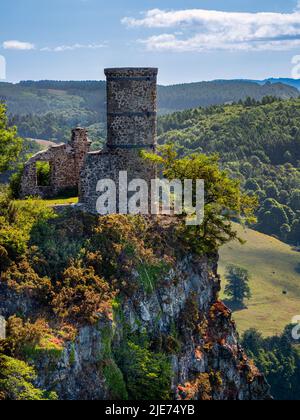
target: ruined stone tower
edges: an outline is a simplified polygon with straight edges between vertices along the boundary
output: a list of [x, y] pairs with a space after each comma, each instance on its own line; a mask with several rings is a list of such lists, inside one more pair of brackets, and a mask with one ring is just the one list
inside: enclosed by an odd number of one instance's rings
[[149, 147], [154, 148], [156, 144], [157, 104], [157, 69], [106, 69], [105, 74], [107, 78], [107, 111], [108, 131], [107, 146], [111, 149], [129, 149]]
[[[71, 140], [66, 144], [53, 145], [47, 150], [37, 153], [25, 164], [21, 182], [21, 197], [24, 198], [30, 196], [39, 196], [43, 198], [49, 198], [68, 193], [76, 195], [79, 185], [80, 174], [85, 160], [86, 154], [89, 152], [91, 143], [88, 138], [86, 129], [81, 128], [77, 128], [72, 131]], [[38, 165], [41, 163], [49, 165], [49, 178], [47, 183], [40, 183], [38, 173]]]
[[154, 68], [122, 68], [120, 69], [105, 69], [107, 80], [107, 142], [103, 150], [87, 154], [85, 165], [81, 174], [80, 191], [80, 203], [87, 212], [96, 213], [96, 203], [100, 193], [96, 191], [98, 181], [104, 179], [114, 179], [118, 189], [120, 171], [128, 171], [128, 181], [138, 178], [145, 180], [150, 187], [151, 180], [157, 177], [154, 165], [145, 162], [140, 156], [140, 151], [144, 149], [152, 151], [156, 150], [157, 108], [157, 76], [158, 70]]

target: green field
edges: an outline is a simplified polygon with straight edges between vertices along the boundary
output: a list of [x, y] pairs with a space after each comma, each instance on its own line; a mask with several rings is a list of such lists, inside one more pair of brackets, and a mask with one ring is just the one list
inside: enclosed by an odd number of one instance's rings
[[[63, 205], [68, 205], [77, 204], [78, 202], [78, 197], [73, 197], [71, 198], [56, 198], [43, 200], [43, 201], [47, 206], [51, 207]], [[17, 206], [18, 204], [20, 205], [28, 200], [16, 200], [15, 203]], [[40, 199], [36, 199], [39, 201], [40, 201]]]
[[[286, 325], [290, 323], [293, 317], [300, 314], [300, 253], [293, 250], [290, 246], [283, 243], [274, 238], [270, 237], [249, 229], [245, 230], [241, 227], [237, 226], [240, 236], [248, 242], [244, 245], [241, 245], [237, 242], [231, 243], [223, 247], [221, 251], [220, 272], [223, 282], [222, 298], [224, 299], [223, 293], [225, 284], [224, 277], [226, 265], [233, 264], [242, 266], [250, 271], [251, 277], [251, 283], [252, 299], [246, 303], [247, 309], [235, 312], [234, 318], [241, 333], [250, 328], [254, 327], [261, 331], [265, 336], [275, 335], [281, 333]], [[287, 294], [283, 294], [284, 290]]]
[[53, 206], [66, 205], [76, 204], [78, 203], [78, 199], [77, 197], [74, 197], [70, 198], [60, 198], [44, 200], [44, 202], [48, 204], [49, 206]]

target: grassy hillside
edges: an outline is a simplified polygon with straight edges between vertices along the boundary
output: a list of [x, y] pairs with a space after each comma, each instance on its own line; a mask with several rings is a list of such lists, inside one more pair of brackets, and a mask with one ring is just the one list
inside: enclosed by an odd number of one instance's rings
[[[226, 265], [233, 264], [242, 266], [249, 270], [251, 274], [251, 288], [253, 296], [251, 300], [247, 303], [248, 309], [242, 310], [234, 313], [234, 317], [237, 323], [239, 331], [242, 332], [250, 328], [256, 328], [262, 332], [265, 336], [269, 336], [281, 333], [285, 326], [289, 324], [294, 316], [300, 314], [300, 253], [292, 250], [291, 247], [273, 238], [249, 229], [245, 230], [241, 227], [237, 226], [240, 233], [241, 237], [248, 242], [244, 245], [237, 243], [232, 243], [223, 247], [221, 251], [220, 272], [222, 276], [223, 284], [223, 291], [225, 286], [224, 276]], [[284, 290], [287, 294], [283, 294]]]

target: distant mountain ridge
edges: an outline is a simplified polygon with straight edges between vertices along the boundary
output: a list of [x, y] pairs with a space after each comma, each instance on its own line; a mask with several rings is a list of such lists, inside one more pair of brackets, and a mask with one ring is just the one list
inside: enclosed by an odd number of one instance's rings
[[[0, 83], [0, 99], [6, 101], [11, 123], [17, 126], [21, 137], [34, 138], [58, 142], [65, 141], [69, 138], [71, 128], [78, 125], [90, 128], [90, 139], [102, 142], [106, 135], [105, 129], [106, 117], [106, 83], [102, 81], [24, 81], [17, 84], [5, 83]], [[200, 107], [206, 107], [244, 101], [249, 97], [259, 101], [268, 96], [284, 99], [300, 97], [299, 90], [292, 86], [281, 83], [266, 83], [243, 80], [215, 80], [217, 81], [192, 83], [158, 87], [158, 107], [160, 115]]]
[[[105, 114], [106, 86], [104, 81], [46, 81], [23, 81], [17, 84], [5, 83], [0, 83], [0, 97], [7, 101], [9, 113], [18, 115], [35, 114], [44, 114], [48, 112], [66, 112], [70, 115], [79, 111], [96, 112], [98, 116]], [[198, 82], [158, 87], [159, 99], [159, 109], [161, 113], [168, 113], [174, 111], [188, 109], [196, 107], [216, 105], [244, 100], [248, 97], [259, 100], [266, 96], [274, 96], [285, 99], [299, 97], [299, 90], [294, 86], [280, 82], [276, 83], [274, 78], [266, 83], [260, 81], [242, 80], [219, 80], [207, 82]]]
[[283, 84], [291, 86], [297, 88], [299, 91], [300, 89], [300, 79], [284, 78], [269, 78], [271, 79], [267, 79], [263, 82], [268, 83], [266, 82], [275, 83], [283, 83]]
[[268, 84], [281, 84], [295, 88], [300, 91], [300, 79], [286, 78], [268, 78], [263, 80], [247, 79], [236, 79], [228, 80], [224, 79], [215, 80], [216, 83], [221, 82], [235, 83], [238, 82], [253, 83], [257, 84], [261, 86]]
[[243, 101], [250, 97], [260, 102], [266, 96], [272, 96], [283, 99], [295, 98], [299, 97], [299, 91], [294, 87], [286, 85], [282, 83], [258, 83], [254, 81], [246, 80], [216, 80], [214, 81], [193, 83], [159, 87], [159, 107], [161, 113], [167, 113], [173, 111], [184, 110], [201, 106], [205, 107], [215, 105], [219, 105], [236, 102]]

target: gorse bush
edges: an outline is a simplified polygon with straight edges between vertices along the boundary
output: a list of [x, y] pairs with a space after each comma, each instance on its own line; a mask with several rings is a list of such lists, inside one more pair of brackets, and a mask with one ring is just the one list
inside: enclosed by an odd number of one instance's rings
[[13, 260], [25, 254], [28, 249], [31, 232], [35, 224], [56, 217], [52, 209], [47, 206], [42, 200], [31, 199], [26, 202], [12, 202], [5, 191], [0, 194], [0, 245], [5, 248]]
[[24, 356], [24, 352], [28, 351], [29, 349], [33, 349], [40, 345], [43, 338], [48, 335], [51, 335], [51, 330], [48, 325], [44, 319], [39, 319], [33, 323], [25, 322], [20, 318], [14, 316], [9, 318], [7, 324], [7, 328], [8, 338], [5, 345], [9, 344], [9, 348], [13, 357], [20, 357]]
[[56, 283], [55, 288], [57, 291], [52, 303], [55, 313], [62, 319], [69, 318], [77, 320], [81, 323], [92, 323], [97, 321], [99, 313], [103, 313], [111, 307], [111, 302], [114, 297], [114, 294], [109, 285], [105, 280], [96, 275], [93, 267], [84, 268], [78, 263], [75, 265], [71, 266], [64, 271], [61, 281]]

